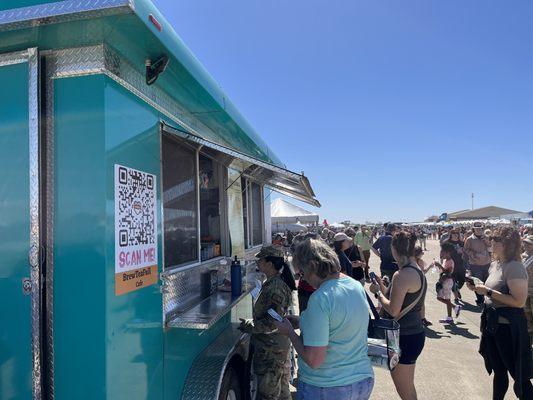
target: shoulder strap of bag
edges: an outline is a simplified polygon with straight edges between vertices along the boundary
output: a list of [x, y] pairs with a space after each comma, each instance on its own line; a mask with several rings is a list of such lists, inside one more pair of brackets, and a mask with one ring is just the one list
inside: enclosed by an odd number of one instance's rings
[[366, 291], [365, 292], [365, 296], [366, 294], [367, 301], [370, 307], [370, 308], [375, 320], [379, 320], [381, 318], [375, 307], [374, 303], [373, 302]]
[[421, 279], [421, 284], [422, 284], [420, 292], [416, 299], [406, 307], [405, 308], [401, 310], [400, 314], [395, 318], [393, 318], [397, 321], [404, 317], [404, 316], [416, 306], [422, 297], [425, 291], [426, 287], [426, 280], [424, 276], [422, 274]]

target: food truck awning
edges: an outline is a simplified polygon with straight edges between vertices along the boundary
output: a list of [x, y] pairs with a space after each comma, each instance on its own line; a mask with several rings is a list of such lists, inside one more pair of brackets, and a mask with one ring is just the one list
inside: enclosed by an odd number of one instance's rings
[[198, 136], [181, 129], [174, 127], [162, 122], [162, 130], [185, 140], [207, 148], [225, 156], [227, 166], [236, 161], [239, 163], [243, 171], [243, 176], [264, 184], [273, 190], [280, 193], [307, 203], [317, 207], [321, 207], [320, 202], [315, 198], [315, 194], [306, 176], [305, 175], [296, 173], [276, 165], [271, 164], [250, 156], [238, 151], [202, 138]]

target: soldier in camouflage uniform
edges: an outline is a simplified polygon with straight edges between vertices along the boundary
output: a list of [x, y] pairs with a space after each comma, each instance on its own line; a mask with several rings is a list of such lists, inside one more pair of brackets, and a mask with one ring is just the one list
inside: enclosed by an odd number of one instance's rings
[[242, 320], [240, 328], [243, 332], [251, 334], [251, 343], [254, 351], [253, 362], [253, 368], [258, 382], [257, 395], [257, 400], [290, 400], [289, 381], [285, 366], [288, 359], [290, 348], [290, 341], [287, 336], [280, 335], [273, 323], [274, 319], [266, 312], [272, 307], [280, 316], [284, 317], [292, 303], [292, 292], [295, 288], [294, 278], [290, 269], [285, 262], [283, 249], [279, 246], [266, 246], [257, 254], [259, 270], [265, 274], [267, 278], [254, 305], [252, 320]]

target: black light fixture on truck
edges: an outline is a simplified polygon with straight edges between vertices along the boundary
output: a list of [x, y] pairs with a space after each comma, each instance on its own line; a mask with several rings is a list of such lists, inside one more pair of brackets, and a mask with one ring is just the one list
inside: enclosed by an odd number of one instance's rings
[[145, 63], [146, 69], [146, 85], [152, 85], [157, 80], [159, 75], [164, 72], [169, 62], [169, 57], [165, 54], [164, 54], [153, 62], [151, 59], [146, 59]]

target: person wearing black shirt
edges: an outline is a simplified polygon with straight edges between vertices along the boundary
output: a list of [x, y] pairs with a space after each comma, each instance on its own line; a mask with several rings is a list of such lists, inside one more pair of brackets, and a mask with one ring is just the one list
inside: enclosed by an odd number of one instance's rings
[[352, 246], [352, 240], [344, 233], [337, 233], [334, 237], [333, 245], [336, 253], [339, 259], [340, 264], [341, 268], [341, 272], [351, 277], [352, 277], [353, 273], [353, 268], [352, 264], [344, 252]]
[[387, 276], [391, 282], [393, 274], [398, 270], [398, 265], [394, 258], [392, 254], [392, 241], [393, 235], [396, 230], [396, 226], [393, 224], [387, 224], [385, 234], [377, 239], [372, 246], [371, 249], [381, 260], [380, 268], [381, 276]]
[[352, 277], [360, 282], [364, 285], [366, 276], [365, 275], [365, 270], [366, 264], [364, 260], [364, 257], [359, 247], [355, 244], [354, 237], [356, 234], [356, 232], [350, 228], [345, 231], [345, 232], [352, 240], [351, 246], [347, 249], [344, 252], [351, 263], [352, 263], [353, 269]]

